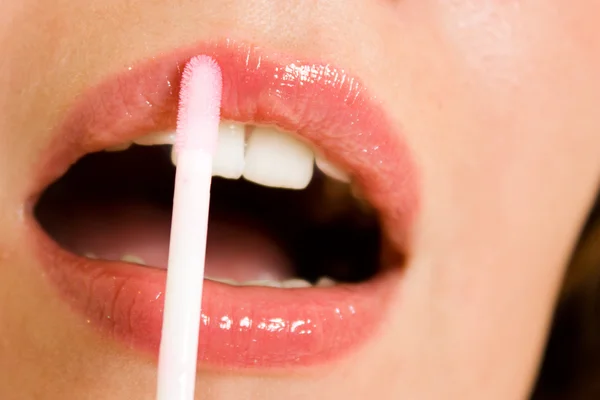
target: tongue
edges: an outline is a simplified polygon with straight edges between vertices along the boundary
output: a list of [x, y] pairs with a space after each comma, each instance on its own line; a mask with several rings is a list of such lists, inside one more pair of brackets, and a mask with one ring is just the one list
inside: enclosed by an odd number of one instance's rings
[[[41, 212], [40, 219], [50, 234], [66, 248], [78, 254], [110, 260], [138, 261], [150, 266], [166, 268], [168, 260], [168, 249], [170, 225], [170, 211], [143, 204], [121, 205], [82, 206], [52, 207], [52, 212]], [[211, 216], [208, 238], [205, 276], [210, 278], [234, 280], [240, 282], [259, 280], [271, 280], [280, 281], [293, 277], [291, 262], [281, 249], [270, 236], [255, 223], [243, 222], [237, 216], [234, 222]]]

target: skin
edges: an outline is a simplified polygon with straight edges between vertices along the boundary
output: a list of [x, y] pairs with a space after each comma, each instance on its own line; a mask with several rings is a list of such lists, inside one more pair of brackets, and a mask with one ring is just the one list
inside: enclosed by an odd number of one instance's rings
[[320, 367], [300, 373], [292, 370], [278, 375], [200, 372], [200, 399], [438, 399], [525, 399], [535, 378], [557, 292], [572, 248], [598, 187], [600, 172], [600, 36], [597, 19], [600, 7], [598, 1], [520, 0], [289, 1], [95, 0], [6, 0], [0, 4], [0, 283], [0, 399], [153, 399], [156, 367], [152, 358], [98, 336], [56, 295], [24, 241], [22, 205], [26, 195], [23, 174], [29, 172], [78, 93], [137, 60], [184, 45], [218, 37], [231, 37], [342, 66], [358, 75], [378, 98], [404, 133], [420, 168], [423, 200], [415, 232], [412, 258], [384, 334], [330, 368]]

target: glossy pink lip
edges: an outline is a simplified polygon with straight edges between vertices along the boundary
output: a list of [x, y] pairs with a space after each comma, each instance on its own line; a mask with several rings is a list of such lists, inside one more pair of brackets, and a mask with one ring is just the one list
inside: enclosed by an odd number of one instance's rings
[[[195, 54], [209, 54], [222, 66], [224, 83], [222, 114], [223, 119], [274, 125], [302, 136], [332, 161], [348, 170], [373, 206], [379, 211], [386, 235], [395, 248], [408, 252], [410, 226], [419, 206], [416, 173], [407, 148], [381, 108], [373, 101], [362, 84], [343, 70], [323, 63], [314, 63], [264, 51], [256, 47], [227, 41], [219, 44], [203, 44], [132, 66], [124, 72], [84, 94], [58, 131], [56, 140], [45, 155], [31, 189], [33, 204], [41, 190], [67, 170], [71, 163], [86, 153], [101, 150], [151, 132], [174, 128], [180, 76], [184, 63]], [[293, 365], [304, 366], [335, 359], [360, 344], [382, 327], [390, 299], [399, 287], [401, 270], [400, 264], [366, 283], [325, 288], [279, 289], [259, 287], [235, 287], [209, 281], [205, 283], [199, 359], [207, 365], [227, 367], [254, 367], [273, 368]], [[62, 250], [38, 226], [31, 213], [32, 239], [50, 279], [77, 309], [95, 326], [134, 347], [158, 353], [165, 277], [164, 271], [121, 263], [87, 260]]]

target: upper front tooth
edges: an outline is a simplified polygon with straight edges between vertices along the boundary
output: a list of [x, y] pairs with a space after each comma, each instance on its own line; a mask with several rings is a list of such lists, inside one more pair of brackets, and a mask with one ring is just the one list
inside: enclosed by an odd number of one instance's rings
[[252, 133], [247, 143], [245, 165], [243, 175], [247, 180], [266, 186], [294, 189], [302, 189], [306, 187], [312, 178], [314, 162], [314, 155], [309, 146], [292, 136], [272, 128], [257, 127]]
[[321, 287], [329, 287], [334, 286], [336, 285], [336, 281], [328, 277], [322, 277], [317, 281], [316, 286]]
[[145, 261], [140, 257], [130, 254], [126, 254], [122, 256], [120, 260], [124, 262], [133, 263], [141, 265], [146, 265]]
[[350, 182], [350, 178], [348, 174], [344, 171], [338, 167], [334, 165], [322, 157], [320, 156], [316, 156], [316, 165], [323, 173], [332, 178], [346, 183]]
[[147, 146], [156, 145], [173, 145], [175, 142], [175, 132], [164, 132], [160, 133], [156, 133], [144, 136], [134, 140], [135, 144]]
[[213, 168], [212, 175], [232, 179], [240, 179], [244, 170], [245, 131], [245, 125], [234, 123], [221, 123], [219, 126], [219, 133], [217, 147], [213, 159]]

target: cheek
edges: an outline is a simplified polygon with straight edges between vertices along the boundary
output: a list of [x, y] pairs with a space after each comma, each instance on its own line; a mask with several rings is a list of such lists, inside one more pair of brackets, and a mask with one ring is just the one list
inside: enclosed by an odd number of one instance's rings
[[485, 371], [486, 357], [496, 360], [494, 365], [514, 365], [521, 377], [529, 376], [523, 366], [533, 369], [535, 348], [541, 343], [554, 292], [558, 286], [562, 268], [578, 232], [582, 217], [589, 208], [594, 184], [598, 183], [600, 138], [600, 60], [600, 32], [593, 34], [594, 16], [600, 15], [600, 4], [534, 0], [526, 1], [438, 1], [419, 3], [422, 26], [417, 27], [421, 47], [412, 49], [419, 57], [426, 51], [417, 68], [419, 79], [411, 80], [406, 126], [423, 171], [424, 200], [415, 263], [424, 266], [408, 278], [422, 289], [414, 297], [422, 296], [419, 306], [434, 309], [422, 315], [436, 315], [440, 342], [448, 358], [459, 359], [475, 367], [469, 371]]
[[447, 176], [455, 174], [456, 182], [477, 184], [479, 190], [486, 188], [497, 192], [504, 188], [506, 196], [514, 196], [514, 190], [534, 190], [551, 179], [569, 186], [575, 168], [590, 175], [594, 158], [593, 150], [598, 144], [596, 139], [600, 126], [597, 110], [600, 99], [600, 32], [592, 27], [597, 25], [592, 15], [600, 15], [600, 3], [582, 1], [576, 4], [542, 1], [491, 0], [481, 1], [455, 0], [451, 2], [432, 1], [421, 4], [421, 15], [428, 20], [425, 46], [432, 50], [423, 67], [425, 71], [412, 99], [421, 104], [429, 104], [420, 120], [412, 121], [423, 134], [419, 144], [430, 149], [428, 170]]
[[523, 71], [523, 64], [527, 62], [526, 46], [527, 36], [527, 27], [522, 17], [520, 2], [514, 1], [455, 1], [445, 6], [437, 7], [433, 12], [434, 17], [444, 44], [449, 50], [450, 54], [455, 57], [453, 61], [460, 65], [463, 70], [468, 71], [471, 82], [475, 80], [489, 88], [518, 85], [522, 77]]
[[430, 11], [445, 55], [449, 78], [454, 81], [455, 88], [463, 92], [462, 101], [470, 101], [475, 115], [504, 118], [509, 117], [534, 117], [540, 122], [571, 116], [573, 99], [583, 102], [592, 94], [599, 95], [600, 37], [595, 16], [600, 15], [600, 3], [589, 1], [571, 3], [541, 0], [522, 1], [518, 0], [457, 0], [450, 2], [435, 2]]
[[497, 263], [530, 256], [541, 267], [562, 262], [577, 231], [579, 222], [589, 204], [592, 183], [596, 182], [600, 167], [599, 147], [600, 117], [600, 34], [593, 16], [600, 15], [600, 3], [582, 1], [577, 4], [536, 0], [526, 1], [455, 1], [431, 1], [418, 4], [421, 26], [411, 26], [419, 36], [420, 47], [412, 49], [420, 58], [418, 79], [411, 81], [406, 126], [422, 167], [424, 191], [424, 226], [437, 227], [436, 236], [423, 234], [429, 253], [435, 251], [450, 258], [458, 256], [455, 249], [470, 241], [474, 250], [464, 253], [468, 260], [455, 260], [457, 265], [484, 266], [493, 251]]

